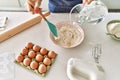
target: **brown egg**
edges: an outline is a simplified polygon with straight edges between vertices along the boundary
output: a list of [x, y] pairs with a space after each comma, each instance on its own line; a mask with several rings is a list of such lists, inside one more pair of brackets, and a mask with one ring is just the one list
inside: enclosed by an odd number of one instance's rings
[[40, 51], [40, 52], [42, 55], [46, 55], [48, 51], [46, 48], [42, 48]]
[[33, 60], [30, 64], [30, 67], [33, 69], [37, 69], [39, 65], [38, 62], [34, 61]]
[[26, 66], [29, 66], [31, 62], [31, 59], [30, 58], [26, 58], [23, 60], [23, 64]]
[[16, 58], [17, 63], [18, 62], [22, 62], [24, 58], [24, 56], [22, 55], [18, 55]]
[[29, 51], [27, 48], [23, 48], [21, 52], [22, 55], [27, 55]]
[[37, 54], [36, 58], [35, 58], [37, 62], [42, 62], [44, 58], [41, 54]]
[[32, 42], [27, 42], [29, 43], [26, 43], [25, 47], [29, 49], [32, 49], [34, 45]]
[[53, 51], [49, 51], [48, 53], [48, 57], [51, 58], [55, 58], [56, 57], [56, 53]]
[[32, 51], [29, 51], [28, 56], [29, 58], [33, 58], [37, 55], [36, 54], [35, 52], [31, 50]]
[[51, 64], [51, 60], [49, 58], [45, 58], [43, 61], [44, 64], [48, 66], [49, 65]]
[[37, 52], [38, 51], [41, 49], [39, 45], [34, 45], [33, 48], [33, 50]]
[[38, 69], [39, 73], [41, 73], [41, 74], [46, 72], [47, 71], [47, 67], [43, 64], [40, 64], [39, 68]]

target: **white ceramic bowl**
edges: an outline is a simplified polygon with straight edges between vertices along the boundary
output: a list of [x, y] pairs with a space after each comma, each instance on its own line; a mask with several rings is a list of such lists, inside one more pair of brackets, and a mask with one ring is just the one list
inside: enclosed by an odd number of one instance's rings
[[120, 20], [113, 20], [109, 21], [106, 27], [107, 29], [107, 34], [111, 36], [113, 39], [118, 40], [120, 41]]
[[83, 42], [84, 38], [84, 31], [83, 30], [77, 23], [68, 21], [61, 21], [63, 22], [58, 22], [56, 25], [58, 32], [58, 38], [55, 38], [50, 32], [50, 37], [53, 42], [57, 45], [61, 47], [67, 48], [71, 48], [75, 47], [79, 45]]

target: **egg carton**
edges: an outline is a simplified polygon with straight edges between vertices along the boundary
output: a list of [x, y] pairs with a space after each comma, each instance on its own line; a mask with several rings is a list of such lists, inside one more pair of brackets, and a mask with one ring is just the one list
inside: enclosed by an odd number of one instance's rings
[[21, 51], [19, 55], [17, 55], [15, 59], [15, 63], [18, 64], [23, 67], [33, 72], [42, 76], [46, 76], [46, 75], [50, 69], [52, 65], [55, 61], [55, 59], [57, 55], [55, 51], [49, 50], [45, 48], [42, 48], [41, 46], [31, 43], [33, 42], [28, 42], [25, 46]]

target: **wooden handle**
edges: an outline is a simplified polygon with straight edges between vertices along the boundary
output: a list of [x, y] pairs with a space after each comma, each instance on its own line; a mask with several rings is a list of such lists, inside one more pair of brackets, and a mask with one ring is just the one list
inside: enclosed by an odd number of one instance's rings
[[42, 18], [46, 21], [47, 20], [45, 16], [40, 12], [39, 14], [40, 14]]
[[[36, 16], [38, 17], [35, 17], [26, 21], [22, 22], [22, 23], [17, 25], [14, 27], [10, 29], [5, 31], [5, 32], [0, 34], [0, 43], [5, 40], [6, 40], [20, 32], [26, 29], [31, 27], [36, 24], [41, 22], [42, 19], [41, 16]], [[50, 15], [50, 12], [47, 12], [43, 15], [46, 16]]]

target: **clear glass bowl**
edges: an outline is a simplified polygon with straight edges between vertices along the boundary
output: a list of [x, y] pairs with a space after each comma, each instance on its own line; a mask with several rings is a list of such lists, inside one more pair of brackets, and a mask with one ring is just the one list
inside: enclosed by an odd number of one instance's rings
[[104, 19], [108, 12], [108, 9], [104, 3], [99, 0], [95, 0], [93, 1], [89, 4], [84, 4], [86, 5], [80, 4], [79, 4], [73, 7], [70, 12], [69, 16], [71, 21], [79, 23], [81, 25], [84, 23], [90, 23], [95, 24], [99, 23]]

